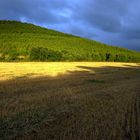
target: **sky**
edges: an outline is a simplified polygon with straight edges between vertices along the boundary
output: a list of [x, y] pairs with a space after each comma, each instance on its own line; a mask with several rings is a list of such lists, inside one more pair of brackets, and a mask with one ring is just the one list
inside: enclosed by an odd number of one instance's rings
[[99, 41], [107, 44], [124, 47], [130, 49], [140, 51], [140, 0], [0, 0], [0, 20], [16, 20], [24, 22], [27, 22], [39, 25], [48, 28], [80, 36]]

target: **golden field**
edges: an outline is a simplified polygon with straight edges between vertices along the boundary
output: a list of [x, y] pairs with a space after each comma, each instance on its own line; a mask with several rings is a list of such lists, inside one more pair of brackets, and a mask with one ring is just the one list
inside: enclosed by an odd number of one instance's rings
[[41, 62], [27, 63], [0, 63], [0, 139], [28, 139], [67, 140], [123, 140], [127, 139], [136, 140], [140, 139], [140, 64], [136, 63], [124, 63], [102, 62]]
[[0, 80], [6, 80], [15, 78], [20, 77], [27, 77], [25, 76], [32, 78], [30, 77], [47, 76], [53, 76], [51, 77], [57, 76], [60, 74], [68, 74], [69, 72], [76, 71], [88, 71], [93, 73], [95, 71], [91, 71], [87, 69], [83, 69], [77, 66], [93, 67], [97, 68], [102, 67], [124, 67], [139, 66], [139, 64], [135, 63], [123, 63], [105, 62], [69, 62], [46, 62], [48, 63], [42, 62], [35, 62], [37, 63], [31, 62], [25, 62], [21, 63], [21, 62], [19, 63], [0, 63]]

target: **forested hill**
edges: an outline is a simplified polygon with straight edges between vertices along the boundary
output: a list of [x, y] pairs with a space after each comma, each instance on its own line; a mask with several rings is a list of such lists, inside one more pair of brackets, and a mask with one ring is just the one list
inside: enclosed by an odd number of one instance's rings
[[86, 39], [71, 35], [62, 33], [57, 31], [51, 30], [30, 24], [18, 22], [16, 21], [2, 21], [1, 19], [0, 24], [0, 61], [98, 61], [131, 62], [140, 62], [140, 53], [126, 49], [118, 47], [115, 47], [104, 44], [91, 40]]

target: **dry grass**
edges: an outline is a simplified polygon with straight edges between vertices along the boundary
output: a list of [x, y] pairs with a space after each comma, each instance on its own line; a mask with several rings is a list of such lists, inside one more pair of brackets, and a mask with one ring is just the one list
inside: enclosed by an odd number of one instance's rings
[[99, 140], [104, 139], [111, 140], [140, 139], [140, 85], [139, 87], [140, 79], [140, 64], [124, 63], [97, 63], [87, 62], [77, 63], [79, 62], [72, 63], [66, 62], [64, 63], [0, 63], [0, 139], [47, 139], [86, 140]]
[[[76, 66], [94, 67], [96, 68], [101, 67], [108, 67], [106, 66], [113, 67], [125, 67], [134, 66], [138, 66], [138, 64], [134, 63], [125, 63], [103, 62], [79, 62], [47, 62], [49, 63], [41, 62], [35, 63], [33, 62], [29, 63], [25, 62], [23, 62], [18, 63], [0, 63], [0, 80], [6, 80], [15, 78], [20, 77], [31, 77], [48, 76], [57, 76], [60, 74], [67, 74], [71, 71], [78, 71], [82, 70], [82, 71], [86, 70], [84, 71], [91, 71], [87, 69], [83, 69], [79, 67]], [[94, 72], [93, 70], [92, 72]]]

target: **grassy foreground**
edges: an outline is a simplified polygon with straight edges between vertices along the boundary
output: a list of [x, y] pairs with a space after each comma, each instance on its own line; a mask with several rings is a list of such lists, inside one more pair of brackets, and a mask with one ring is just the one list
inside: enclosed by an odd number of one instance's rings
[[102, 62], [98, 63], [86, 62], [80, 62], [70, 63], [62, 62], [58, 63], [54, 62], [55, 63], [0, 63], [0, 139], [51, 139], [58, 140], [56, 139], [67, 140], [103, 140], [101, 139], [110, 140], [136, 140], [140, 139], [140, 85], [139, 87], [140, 79], [140, 63], [110, 63]]

